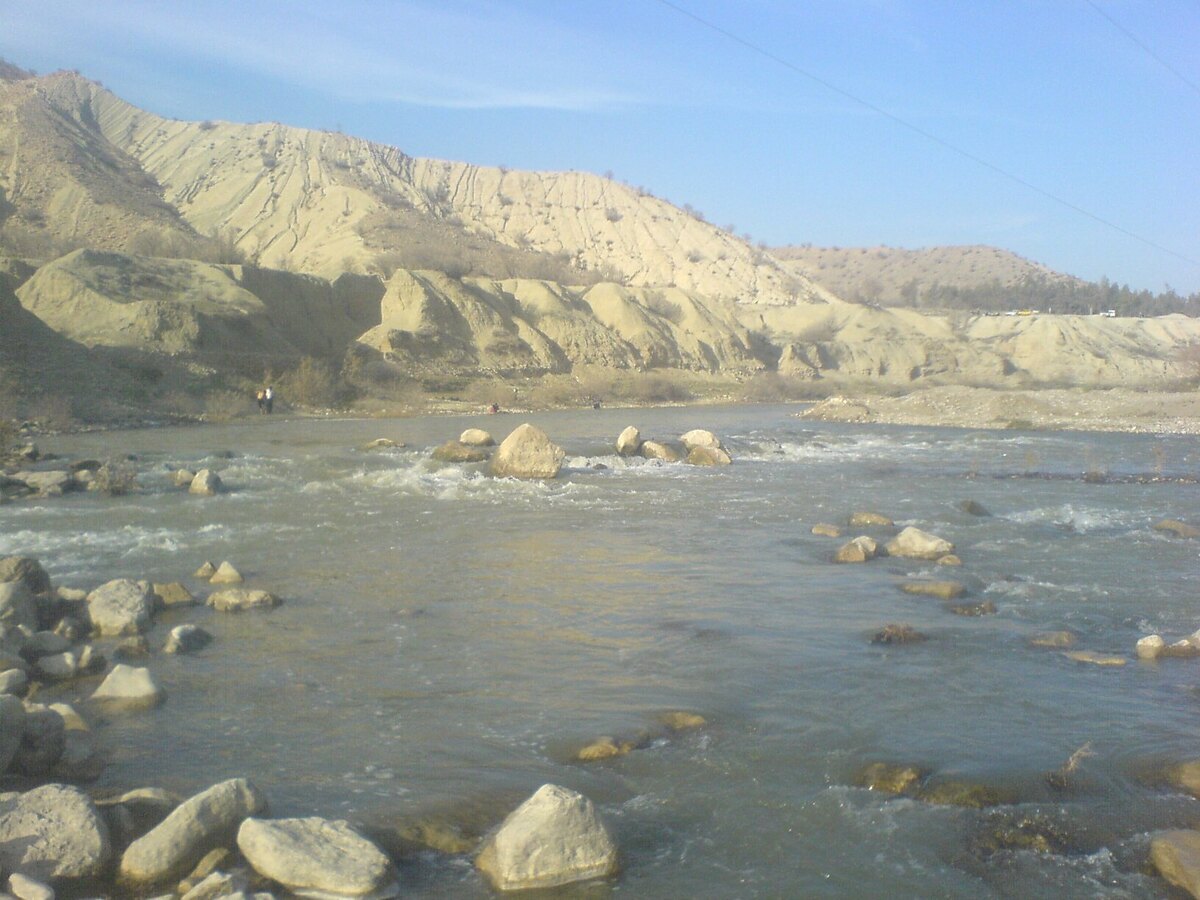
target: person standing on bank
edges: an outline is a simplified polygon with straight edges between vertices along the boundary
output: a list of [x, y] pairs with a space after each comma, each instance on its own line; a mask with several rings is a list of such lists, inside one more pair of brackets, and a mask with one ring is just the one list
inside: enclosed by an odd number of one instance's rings
[[272, 387], [268, 385], [264, 392], [264, 398], [265, 412], [268, 414], [272, 413], [274, 395]]

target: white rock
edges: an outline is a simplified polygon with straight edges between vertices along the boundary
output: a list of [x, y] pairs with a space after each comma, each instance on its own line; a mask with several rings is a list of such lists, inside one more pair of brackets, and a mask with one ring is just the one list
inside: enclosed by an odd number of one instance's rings
[[156, 705], [165, 699], [165, 694], [154, 681], [148, 669], [134, 667], [124, 664], [117, 664], [93, 694], [92, 699], [119, 703], [132, 706], [143, 707]]
[[277, 820], [247, 818], [239, 828], [237, 840], [239, 850], [256, 871], [302, 896], [354, 897], [369, 896], [380, 898], [397, 896], [398, 890], [390, 861], [375, 845], [355, 831], [344, 821], [312, 817]]
[[172, 482], [177, 487], [189, 489], [195, 478], [195, 473], [187, 469], [176, 469], [172, 474]]
[[116, 579], [101, 586], [89, 593], [87, 598], [88, 612], [94, 631], [106, 636], [136, 634], [143, 632], [150, 627], [154, 609], [154, 597], [148, 583], [126, 579]]
[[505, 819], [498, 830], [486, 841], [475, 864], [499, 890], [518, 890], [550, 887], [614, 874], [617, 867], [617, 848], [590, 800], [577, 792], [547, 783]]
[[954, 545], [948, 541], [911, 526], [905, 528], [894, 538], [886, 544], [886, 551], [891, 556], [921, 559], [934, 559], [954, 551]]
[[491, 457], [490, 470], [493, 475], [499, 477], [513, 477], [529, 479], [552, 479], [558, 475], [565, 453], [562, 448], [553, 443], [544, 431], [526, 422], [509, 434]]
[[658, 460], [666, 462], [678, 462], [681, 458], [680, 454], [672, 447], [659, 441], [648, 440], [642, 443], [639, 452], [645, 458]]
[[14, 873], [9, 876], [8, 883], [9, 892], [18, 900], [55, 900], [56, 895], [53, 889], [42, 882], [20, 873]]
[[222, 488], [222, 482], [217, 474], [208, 469], [202, 469], [196, 473], [188, 489], [191, 494], [206, 496], [216, 495]]
[[130, 884], [155, 884], [186, 875], [206, 853], [223, 842], [245, 818], [261, 811], [265, 806], [265, 797], [246, 779], [233, 779], [218, 784], [186, 800], [172, 811], [159, 825], [130, 845], [122, 856], [119, 867], [119, 879]]
[[702, 429], [693, 429], [682, 435], [680, 439], [686, 450], [690, 451], [698, 447], [716, 450], [723, 449], [720, 440], [710, 431]]
[[23, 694], [28, 684], [28, 677], [24, 670], [15, 668], [0, 672], [0, 694], [13, 695], [18, 695]]
[[493, 438], [487, 431], [476, 428], [470, 428], [463, 431], [459, 438], [459, 443], [469, 446], [474, 446], [478, 447], [487, 446], [492, 446], [496, 443]]
[[217, 584], [231, 584], [242, 583], [244, 579], [235, 567], [228, 561], [223, 561], [217, 569], [210, 579], [210, 583]]
[[40, 880], [95, 877], [102, 872], [112, 853], [107, 827], [92, 801], [79, 789], [65, 785], [48, 784], [23, 793], [0, 794], [0, 865], [7, 871], [17, 871]]
[[639, 453], [642, 445], [642, 441], [639, 429], [634, 426], [627, 426], [618, 437], [616, 444], [617, 453], [622, 456], [633, 456]]

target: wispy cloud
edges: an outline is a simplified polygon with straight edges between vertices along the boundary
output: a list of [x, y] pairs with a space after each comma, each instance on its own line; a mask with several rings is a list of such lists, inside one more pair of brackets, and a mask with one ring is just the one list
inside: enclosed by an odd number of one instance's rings
[[618, 71], [603, 65], [608, 51], [590, 35], [503, 3], [347, 2], [335, 7], [317, 2], [207, 3], [170, 4], [154, 2], [97, 3], [80, 0], [51, 0], [37, 5], [0, 4], [9, 34], [5, 40], [19, 54], [21, 40], [49, 41], [81, 48], [120, 47], [123, 53], [140, 52], [196, 65], [218, 65], [352, 102], [392, 102], [459, 109], [525, 108], [584, 111], [631, 106], [646, 102], [646, 96]]

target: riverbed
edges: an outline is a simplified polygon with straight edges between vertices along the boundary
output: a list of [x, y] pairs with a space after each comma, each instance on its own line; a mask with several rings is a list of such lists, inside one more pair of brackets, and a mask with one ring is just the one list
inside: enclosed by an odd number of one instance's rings
[[[619, 843], [623, 871], [612, 883], [568, 890], [563, 896], [708, 897], [1167, 897], [1166, 883], [1143, 872], [1149, 833], [1200, 821], [1200, 801], [1158, 783], [1154, 772], [1197, 752], [1200, 660], [1137, 661], [1134, 642], [1154, 631], [1173, 641], [1199, 629], [1200, 543], [1153, 530], [1160, 519], [1195, 520], [1200, 509], [1200, 440], [1193, 436], [956, 429], [801, 421], [790, 406], [732, 406], [377, 420], [289, 420], [267, 416], [223, 426], [74, 435], [42, 440], [42, 449], [74, 458], [128, 456], [140, 489], [124, 497], [79, 494], [0, 506], [0, 555], [36, 556], [58, 585], [89, 588], [116, 577], [185, 582], [202, 597], [209, 587], [189, 577], [202, 562], [230, 560], [254, 586], [284, 598], [276, 610], [228, 616], [200, 607], [160, 614], [151, 645], [184, 620], [202, 625], [217, 637], [201, 654], [148, 660], [169, 699], [155, 710], [93, 718], [110, 762], [96, 789], [161, 785], [186, 794], [233, 776], [250, 777], [270, 798], [272, 814], [342, 817], [371, 829], [433, 817], [469, 834], [492, 825], [546, 781], [578, 789], [597, 804]], [[434, 463], [430, 449], [472, 426], [501, 437], [528, 419], [567, 450], [565, 469], [552, 483], [492, 479], [481, 466]], [[896, 526], [846, 530], [885, 539], [910, 524], [954, 542], [960, 569], [889, 557], [854, 566], [830, 562], [842, 540], [812, 534], [814, 523], [844, 524], [856, 509], [887, 514]], [[930, 778], [988, 785], [1005, 801], [979, 810], [886, 795], [856, 785], [863, 766], [880, 761], [918, 765]], [[614, 438], [631, 423], [647, 437], [673, 438], [695, 426], [718, 433], [735, 464], [713, 470], [615, 456]], [[400, 861], [407, 897], [489, 897], [468, 856], [425, 851]], [[962, 617], [937, 600], [901, 593], [900, 583], [917, 577], [960, 579], [971, 602], [992, 602], [995, 614]], [[1029, 820], [1051, 827], [1063, 840], [1046, 853], [988, 843], [997, 826]], [[1127, 658], [1125, 666], [1091, 666], [1030, 642], [1037, 634], [1069, 629], [1079, 648]], [[208, 499], [172, 487], [173, 467], [216, 469], [228, 490]], [[601, 735], [637, 743], [626, 756], [582, 764], [574, 753]], [[929, 639], [914, 645], [872, 645], [870, 636], [887, 623], [909, 623]], [[673, 732], [660, 723], [671, 710], [702, 715], [705, 726]], [[1090, 743], [1065, 788], [1045, 778]], [[381, 436], [406, 446], [367, 453], [356, 448]], [[990, 515], [962, 510], [971, 499]]]

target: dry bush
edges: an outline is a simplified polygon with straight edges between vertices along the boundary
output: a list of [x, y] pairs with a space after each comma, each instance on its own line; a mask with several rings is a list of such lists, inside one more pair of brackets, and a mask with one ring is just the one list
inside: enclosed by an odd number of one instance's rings
[[515, 391], [511, 385], [501, 380], [489, 379], [482, 379], [471, 382], [461, 393], [464, 400], [482, 407], [489, 407], [493, 404], [503, 409], [512, 403]]
[[583, 388], [571, 375], [547, 375], [527, 393], [528, 404], [535, 408], [553, 408], [583, 405], [588, 398]]
[[276, 391], [277, 396], [286, 396], [290, 402], [298, 405], [316, 408], [328, 408], [338, 406], [346, 395], [346, 389], [330, 365], [312, 357], [304, 357], [296, 367], [279, 379], [279, 385]]
[[747, 402], [759, 403], [782, 402], [822, 399], [829, 395], [830, 391], [828, 386], [816, 380], [795, 376], [783, 375], [773, 372], [765, 372], [755, 376], [745, 383], [742, 390], [742, 399]]
[[206, 394], [204, 400], [204, 415], [207, 420], [213, 422], [226, 422], [239, 417], [245, 416], [255, 411], [255, 405], [253, 395], [246, 391], [226, 389], [213, 389]]

